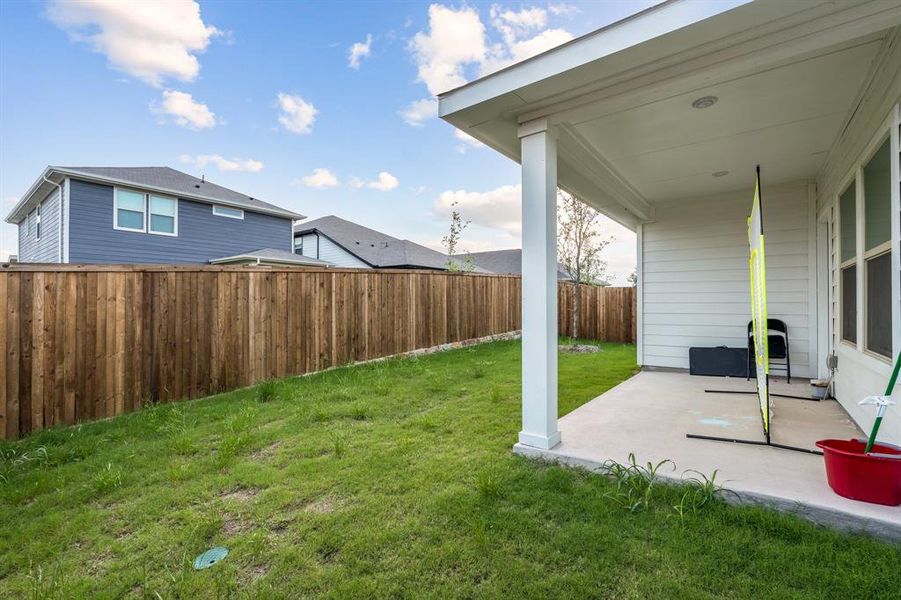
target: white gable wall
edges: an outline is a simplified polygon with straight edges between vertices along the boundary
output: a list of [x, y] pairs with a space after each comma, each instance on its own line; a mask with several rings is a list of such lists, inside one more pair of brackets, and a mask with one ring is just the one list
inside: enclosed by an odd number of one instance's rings
[[[688, 369], [689, 347], [746, 347], [747, 324], [750, 319], [747, 219], [753, 196], [753, 171], [748, 173], [747, 189], [740, 192], [657, 204], [655, 222], [644, 224], [641, 236], [640, 362], [643, 366]], [[763, 173], [763, 198], [769, 316], [784, 320], [788, 326], [791, 350], [792, 376], [809, 377], [811, 361], [811, 325], [810, 280], [815, 277], [808, 244], [812, 220], [808, 198], [808, 182], [768, 187]]]
[[329, 262], [338, 267], [347, 268], [371, 268], [369, 265], [334, 242], [331, 239], [324, 235], [313, 233], [303, 235], [303, 255]]

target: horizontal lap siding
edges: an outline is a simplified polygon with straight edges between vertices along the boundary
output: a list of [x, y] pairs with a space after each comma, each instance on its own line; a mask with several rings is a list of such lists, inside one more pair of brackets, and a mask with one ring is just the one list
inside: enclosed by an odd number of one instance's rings
[[303, 254], [306, 256], [319, 259], [343, 268], [371, 268], [368, 264], [358, 258], [338, 245], [326, 236], [313, 234], [307, 234], [303, 236]]
[[[358, 271], [197, 267], [88, 267], [32, 268], [22, 266], [0, 272], [0, 438], [13, 438], [37, 429], [109, 417], [137, 410], [146, 402], [194, 398], [243, 387], [268, 378], [303, 374], [356, 362], [520, 329], [521, 286], [519, 277], [454, 274], [413, 271]], [[585, 288], [583, 337], [632, 342], [634, 289]], [[562, 284], [559, 291], [563, 298], [572, 285]]]
[[245, 211], [243, 220], [212, 215], [212, 205], [180, 199], [178, 203], [178, 236], [167, 236], [113, 229], [114, 218], [113, 187], [71, 179], [69, 198], [69, 262], [94, 264], [103, 263], [129, 264], [182, 263], [205, 264], [210, 260], [264, 248], [273, 248], [288, 251], [292, 250], [292, 219]]
[[[646, 366], [688, 368], [688, 349], [695, 346], [746, 347], [747, 324], [750, 319], [747, 217], [752, 199], [749, 192], [661, 204], [657, 208], [656, 221], [643, 226], [643, 361]], [[806, 376], [809, 371], [809, 304], [808, 210], [806, 183], [764, 188], [763, 203], [769, 316], [786, 322], [789, 329], [793, 375]]]
[[25, 263], [55, 263], [60, 262], [60, 194], [58, 186], [44, 199], [41, 205], [41, 237], [37, 240], [36, 231], [36, 211], [32, 211], [18, 226], [19, 230], [18, 261]]

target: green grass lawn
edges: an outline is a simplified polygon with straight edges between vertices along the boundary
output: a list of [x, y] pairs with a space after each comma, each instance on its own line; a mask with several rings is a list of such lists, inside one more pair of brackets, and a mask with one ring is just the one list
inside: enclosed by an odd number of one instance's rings
[[[604, 477], [532, 462], [510, 454], [519, 428], [519, 343], [500, 342], [433, 355], [348, 368], [189, 402], [156, 406], [106, 422], [39, 433], [19, 442], [0, 445], [0, 597], [344, 597], [551, 597], [670, 598], [677, 597], [820, 598], [897, 598], [901, 583], [901, 550], [864, 537], [842, 535], [769, 510], [716, 503], [680, 518], [674, 510], [685, 490], [662, 486], [645, 509], [632, 513], [616, 500], [615, 483]], [[600, 354], [560, 355], [560, 413], [572, 410], [635, 372], [634, 345], [604, 344]], [[199, 552], [220, 544], [231, 550], [224, 562], [202, 572], [189, 565]]]

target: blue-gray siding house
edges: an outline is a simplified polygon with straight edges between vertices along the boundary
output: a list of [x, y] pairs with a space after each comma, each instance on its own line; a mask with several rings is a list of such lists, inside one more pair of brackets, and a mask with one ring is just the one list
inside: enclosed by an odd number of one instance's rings
[[[268, 251], [256, 256], [270, 256], [293, 251], [293, 221], [304, 216], [167, 167], [48, 167], [5, 219], [19, 227], [19, 263], [124, 263], [149, 264], [226, 262], [223, 257], [246, 257], [250, 252]], [[325, 264], [314, 259], [309, 264]]]

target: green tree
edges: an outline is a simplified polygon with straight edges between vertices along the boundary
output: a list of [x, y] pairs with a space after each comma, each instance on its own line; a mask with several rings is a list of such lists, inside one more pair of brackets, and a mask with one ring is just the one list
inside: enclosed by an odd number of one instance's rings
[[581, 295], [578, 287], [583, 284], [609, 286], [608, 265], [601, 257], [603, 250], [614, 240], [613, 236], [605, 237], [600, 233], [598, 220], [601, 214], [572, 195], [558, 190], [557, 207], [557, 258], [573, 282], [572, 338], [580, 336], [578, 327], [581, 309]]

